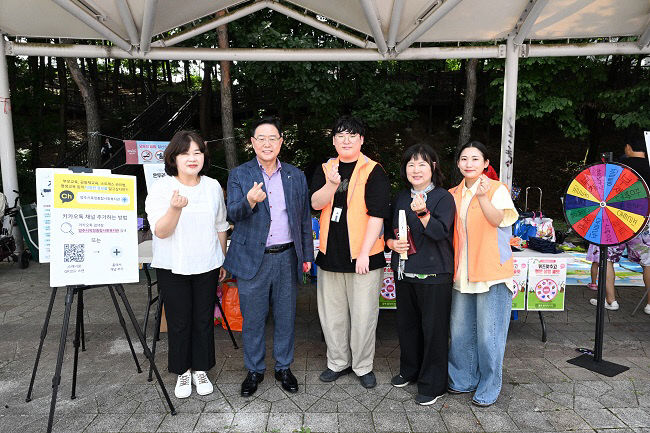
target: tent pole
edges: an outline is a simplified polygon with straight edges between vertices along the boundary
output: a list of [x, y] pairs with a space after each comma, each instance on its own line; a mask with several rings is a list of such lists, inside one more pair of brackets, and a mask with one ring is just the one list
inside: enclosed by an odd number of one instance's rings
[[503, 105], [502, 126], [501, 143], [500, 168], [499, 172], [500, 180], [510, 188], [512, 187], [513, 173], [513, 166], [515, 135], [516, 108], [517, 94], [518, 66], [518, 59], [520, 46], [514, 44], [512, 36], [507, 39], [506, 50]]
[[[13, 205], [17, 195], [14, 191], [19, 191], [18, 185], [15, 148], [12, 121], [10, 93], [7, 59], [5, 53], [5, 43], [4, 34], [0, 33], [0, 166], [2, 174], [2, 187], [9, 206]], [[22, 239], [17, 226], [14, 229], [13, 234], [20, 251], [22, 248]]]

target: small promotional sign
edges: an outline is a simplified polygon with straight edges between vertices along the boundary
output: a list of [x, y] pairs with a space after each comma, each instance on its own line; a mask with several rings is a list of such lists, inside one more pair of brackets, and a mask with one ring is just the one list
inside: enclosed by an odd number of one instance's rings
[[530, 258], [529, 261], [528, 277], [527, 310], [532, 311], [563, 311], [565, 302], [567, 259], [561, 258]]

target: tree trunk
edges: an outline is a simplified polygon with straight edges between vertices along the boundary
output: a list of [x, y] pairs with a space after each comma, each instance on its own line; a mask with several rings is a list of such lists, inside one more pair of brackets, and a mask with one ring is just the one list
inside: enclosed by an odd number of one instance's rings
[[165, 62], [167, 77], [167, 81], [169, 86], [171, 87], [173, 84], [172, 73], [171, 66], [171, 62], [167, 60]]
[[95, 90], [99, 88], [99, 84], [97, 64], [97, 59], [93, 58], [90, 58], [87, 60], [88, 64], [88, 73], [90, 80], [91, 83]]
[[185, 91], [188, 92], [191, 87], [191, 83], [190, 82], [191, 78], [190, 69], [190, 65], [188, 60], [184, 60], [183, 62], [184, 68], [184, 79]]
[[200, 104], [199, 113], [200, 125], [201, 133], [204, 138], [207, 138], [212, 128], [211, 104], [212, 98], [212, 79], [211, 81], [212, 64], [208, 62], [204, 62], [204, 72], [199, 103]]
[[[227, 168], [231, 169], [235, 168], [238, 164], [234, 135], [233, 108], [232, 99], [230, 69], [231, 62], [227, 61], [220, 61], [220, 73], [221, 77], [220, 84], [221, 116], [223, 142]], [[217, 28], [219, 49], [225, 49], [229, 48], [229, 43], [227, 29], [227, 25], [222, 25]], [[225, 11], [221, 11], [216, 15], [221, 16], [225, 14]]]
[[478, 63], [478, 59], [469, 59], [466, 63], [466, 88], [464, 102], [464, 107], [460, 129], [458, 145], [462, 145], [470, 140], [473, 121], [473, 114], [475, 106], [477, 91], [477, 80], [476, 75]]
[[114, 59], [113, 82], [113, 106], [118, 109], [120, 105], [119, 102], [119, 95], [120, 73], [121, 63], [122, 63], [121, 59]]
[[87, 163], [88, 167], [97, 168], [100, 166], [101, 158], [100, 153], [101, 139], [99, 134], [100, 126], [100, 120], [98, 106], [93, 85], [82, 74], [76, 59], [72, 58], [66, 58], [66, 64], [74, 81], [77, 85], [82, 96], [83, 101], [86, 113], [86, 117], [88, 140]]
[[157, 97], [158, 77], [158, 62], [159, 61], [155, 60], [151, 62], [152, 78], [152, 84], [153, 94], [154, 98]]
[[67, 113], [66, 109], [67, 103], [67, 77], [66, 73], [65, 60], [60, 57], [56, 57], [57, 65], [57, 77], [59, 82], [60, 94], [59, 117], [61, 147], [59, 151], [59, 155], [65, 154], [67, 147]]

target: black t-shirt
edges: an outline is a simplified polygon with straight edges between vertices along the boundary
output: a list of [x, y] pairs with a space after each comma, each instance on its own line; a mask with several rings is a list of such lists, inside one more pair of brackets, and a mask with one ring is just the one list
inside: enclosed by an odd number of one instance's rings
[[[348, 163], [340, 162], [338, 170], [341, 177], [341, 183], [334, 196], [333, 206], [341, 208], [342, 212], [338, 222], [330, 221], [327, 244], [327, 254], [319, 252], [316, 259], [316, 264], [324, 270], [332, 272], [346, 272], [351, 273], [355, 272], [356, 260], [351, 260], [347, 220], [347, 193], [350, 179], [357, 161]], [[369, 216], [386, 219], [390, 214], [390, 185], [387, 175], [381, 166], [377, 164], [368, 177], [365, 190], [365, 201]], [[323, 170], [319, 167], [315, 171], [312, 181], [312, 194], [317, 191], [325, 185], [326, 179]], [[386, 264], [383, 251], [369, 257], [369, 270], [383, 268]]]
[[637, 172], [641, 176], [648, 186], [650, 188], [650, 165], [647, 158], [631, 157], [624, 157], [626, 158], [621, 158], [620, 162], [628, 166]]

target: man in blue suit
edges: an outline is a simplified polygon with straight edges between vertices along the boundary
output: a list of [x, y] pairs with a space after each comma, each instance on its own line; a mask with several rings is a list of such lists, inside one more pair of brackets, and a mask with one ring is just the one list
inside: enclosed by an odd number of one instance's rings
[[313, 260], [313, 238], [311, 226], [310, 201], [306, 179], [302, 171], [287, 163], [283, 163], [277, 158], [283, 141], [280, 123], [277, 119], [268, 117], [258, 120], [252, 127], [251, 141], [257, 157], [232, 170], [228, 179], [227, 192], [228, 219], [234, 223], [234, 229], [224, 265], [237, 279], [243, 323], [242, 333], [244, 350], [244, 363], [248, 373], [241, 387], [241, 395], [245, 397], [253, 395], [264, 378], [265, 366], [265, 324], [270, 304], [273, 308], [275, 377], [286, 391], [293, 393], [298, 391], [298, 382], [290, 369], [294, 352], [294, 328], [298, 277], [303, 271], [308, 272]]

